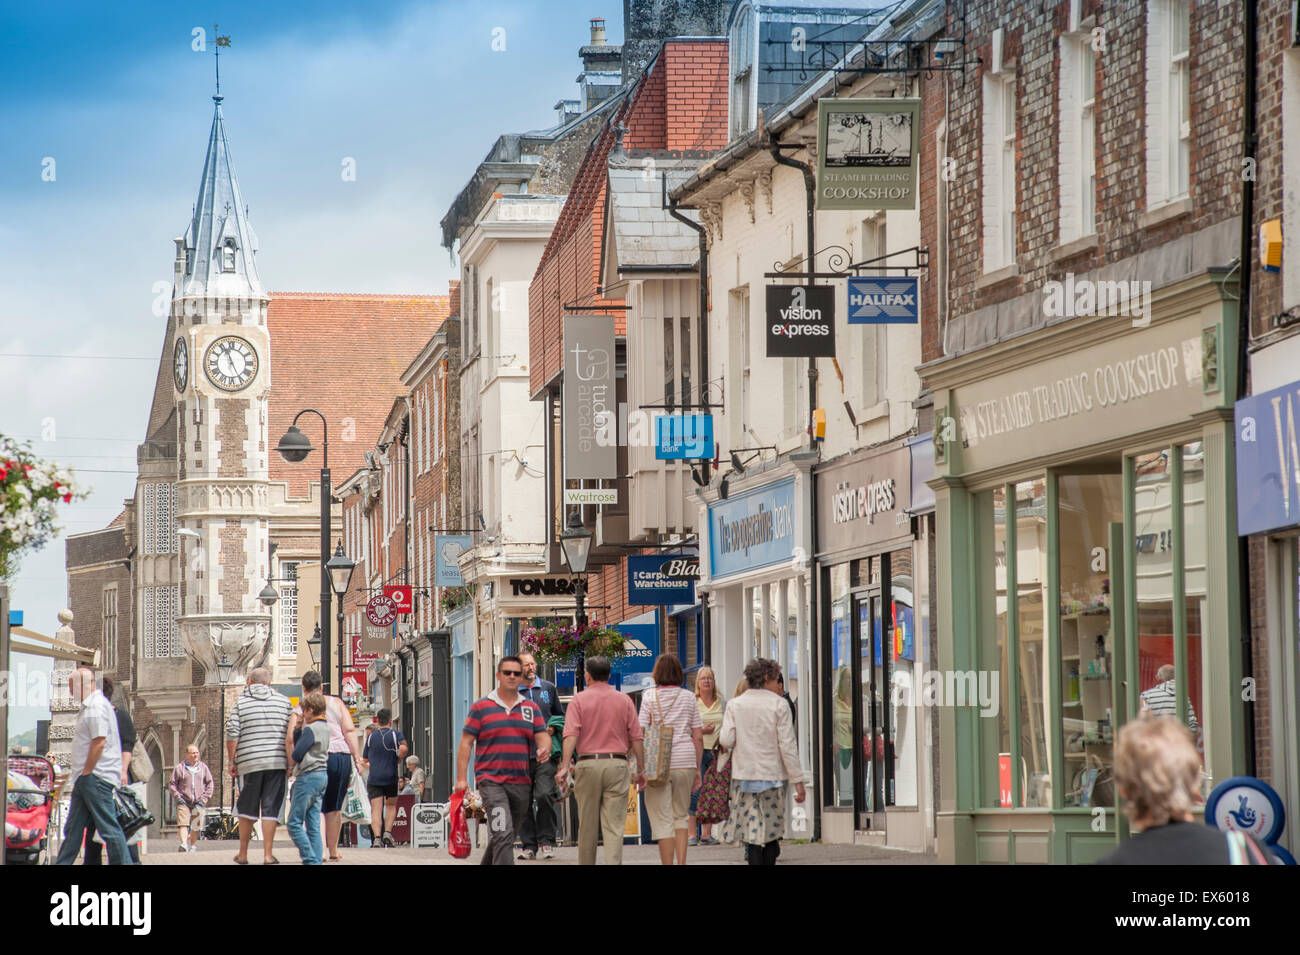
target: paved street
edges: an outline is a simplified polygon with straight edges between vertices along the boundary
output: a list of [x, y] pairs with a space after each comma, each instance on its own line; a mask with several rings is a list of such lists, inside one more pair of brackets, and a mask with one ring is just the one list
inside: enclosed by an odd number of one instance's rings
[[[879, 847], [811, 844], [792, 844], [783, 846], [780, 864], [811, 865], [896, 865], [933, 864], [936, 857]], [[334, 866], [427, 864], [450, 865], [477, 864], [482, 850], [477, 850], [464, 862], [452, 859], [445, 850], [399, 848], [393, 849], [344, 849], [344, 862]], [[232, 865], [238, 842], [199, 842], [198, 850], [193, 853], [177, 853], [171, 843], [154, 842], [144, 860], [145, 865]], [[692, 847], [688, 854], [689, 865], [744, 865], [742, 850], [723, 846], [713, 847]], [[650, 845], [624, 847], [624, 863], [628, 865], [659, 865], [657, 847]], [[275, 841], [275, 854], [282, 864], [298, 864], [298, 853], [285, 835], [278, 832]], [[577, 848], [558, 848], [556, 860], [517, 863], [532, 866], [577, 865]], [[262, 851], [261, 842], [254, 842], [249, 849], [250, 865], [261, 865]]]

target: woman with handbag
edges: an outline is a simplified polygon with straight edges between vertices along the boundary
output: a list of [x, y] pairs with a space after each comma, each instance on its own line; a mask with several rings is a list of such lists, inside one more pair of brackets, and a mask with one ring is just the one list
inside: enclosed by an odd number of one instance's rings
[[786, 789], [792, 782], [796, 790], [795, 801], [802, 803], [806, 794], [789, 705], [777, 692], [780, 666], [776, 661], [757, 657], [746, 665], [744, 672], [748, 689], [743, 695], [733, 699], [726, 708], [720, 734], [720, 744], [731, 752], [730, 816], [723, 827], [723, 841], [731, 843], [744, 842], [749, 865], [774, 865], [780, 850], [779, 841], [784, 836]]
[[686, 864], [690, 797], [701, 785], [700, 765], [702, 754], [703, 725], [694, 695], [683, 686], [685, 672], [676, 656], [665, 653], [657, 659], [653, 671], [655, 686], [643, 694], [639, 716], [646, 754], [645, 804], [651, 824], [651, 836], [658, 844], [662, 865]]
[[[697, 673], [695, 687], [696, 704], [703, 726], [703, 750], [701, 764], [701, 778], [706, 777], [715, 759], [715, 753], [725, 705], [725, 701], [718, 692], [715, 674], [710, 666], [702, 666]], [[697, 845], [697, 831], [699, 836], [698, 845], [717, 845], [718, 841], [711, 837], [712, 822], [703, 822], [697, 830], [697, 814], [700, 791], [696, 790], [691, 796], [688, 824], [689, 837], [688, 845]]]

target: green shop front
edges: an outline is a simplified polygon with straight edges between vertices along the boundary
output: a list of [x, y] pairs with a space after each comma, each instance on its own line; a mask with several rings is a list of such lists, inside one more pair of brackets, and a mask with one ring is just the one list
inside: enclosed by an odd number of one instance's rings
[[938, 663], [945, 692], [940, 708], [940, 794], [936, 825], [941, 862], [1089, 864], [1129, 835], [1112, 773], [1115, 730], [1143, 708], [1176, 715], [1191, 728], [1204, 763], [1203, 790], [1243, 770], [1244, 730], [1232, 408], [1236, 324], [1235, 289], [1220, 272], [1208, 272], [1155, 291], [1150, 323], [1137, 328], [1126, 318], [1092, 316], [1036, 329], [982, 349], [929, 363], [921, 370], [934, 396]]

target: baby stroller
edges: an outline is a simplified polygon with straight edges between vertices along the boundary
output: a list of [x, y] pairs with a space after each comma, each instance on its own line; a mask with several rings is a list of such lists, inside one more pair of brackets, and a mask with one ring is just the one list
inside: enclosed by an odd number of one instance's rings
[[9, 864], [38, 865], [48, 862], [48, 830], [56, 783], [55, 771], [52, 763], [43, 756], [14, 756], [8, 757], [7, 802], [5, 833], [6, 860]]

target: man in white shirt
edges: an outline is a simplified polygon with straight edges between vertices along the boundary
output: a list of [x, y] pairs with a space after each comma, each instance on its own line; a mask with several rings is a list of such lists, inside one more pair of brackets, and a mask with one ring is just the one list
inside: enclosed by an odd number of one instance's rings
[[68, 866], [74, 863], [82, 847], [87, 828], [92, 822], [106, 843], [111, 865], [131, 864], [125, 837], [117, 821], [114, 805], [114, 793], [122, 778], [122, 758], [116, 714], [112, 705], [98, 688], [92, 670], [80, 667], [69, 676], [69, 692], [81, 707], [75, 723], [71, 766], [76, 775], [63, 841], [55, 864]]

